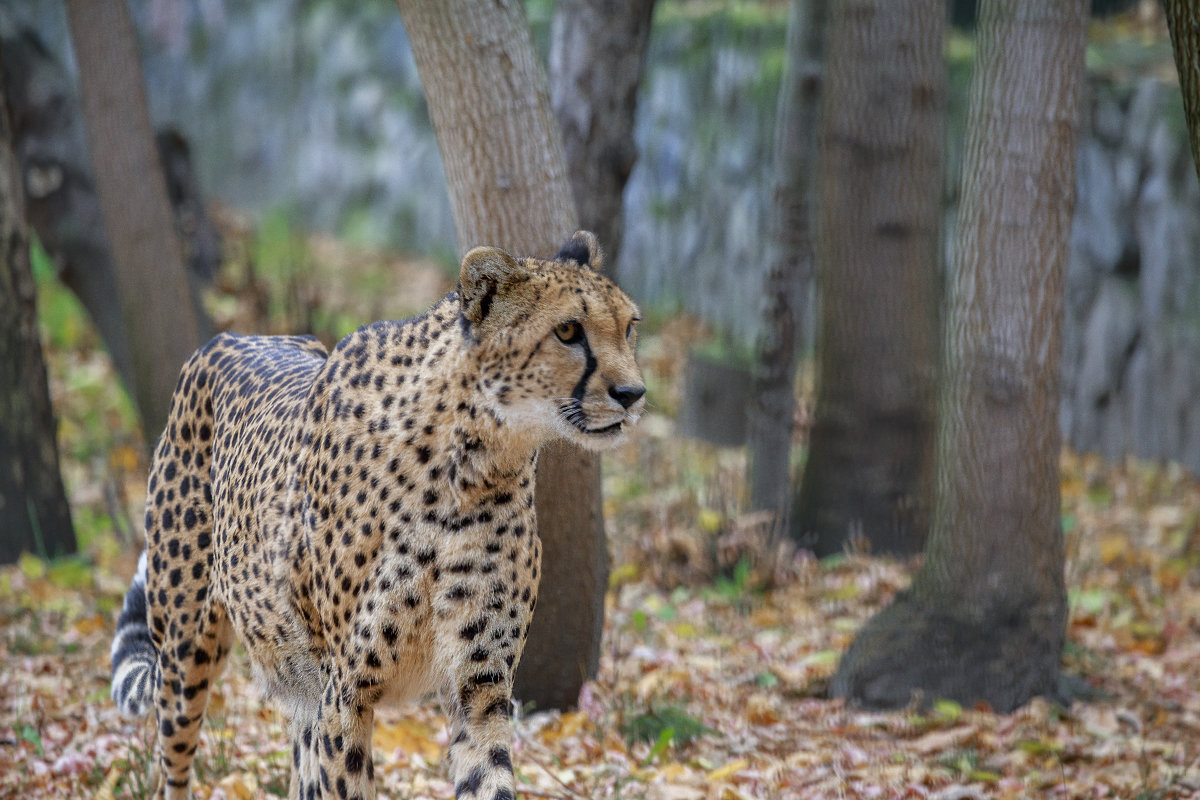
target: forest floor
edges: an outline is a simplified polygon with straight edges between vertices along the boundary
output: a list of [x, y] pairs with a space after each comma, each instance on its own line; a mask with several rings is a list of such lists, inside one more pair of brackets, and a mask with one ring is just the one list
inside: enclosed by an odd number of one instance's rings
[[[525, 798], [656, 798], [667, 800], [766, 798], [1200, 798], [1200, 482], [1176, 467], [1063, 454], [1062, 487], [1071, 610], [1063, 667], [1087, 695], [1066, 706], [1038, 699], [1011, 715], [936, 701], [928, 711], [868, 712], [825, 697], [828, 680], [858, 627], [908, 582], [915, 565], [855, 553], [819, 561], [791, 551], [765, 552], [758, 520], [737, 513], [744, 454], [676, 437], [674, 423], [683, 353], [701, 332], [685, 319], [654, 319], [640, 348], [653, 405], [632, 441], [605, 460], [606, 501], [613, 565], [600, 674], [585, 689], [576, 712], [519, 714], [513, 760]], [[109, 646], [117, 612], [140, 547], [135, 527], [145, 486], [144, 446], [113, 372], [90, 329], [41, 264], [39, 300], [62, 441], [64, 471], [83, 555], [49, 563], [30, 556], [0, 572], [0, 798], [145, 798], [153, 725], [119, 718], [108, 696]], [[334, 337], [351, 325], [355, 286], [386, 308], [419, 309], [450, 283], [436, 265], [387, 262], [380, 257], [278, 232], [244, 234], [212, 308], [222, 325], [261, 330], [300, 325]], [[204, 800], [286, 796], [289, 762], [281, 721], [248, 677], [244, 656], [237, 652], [211, 699], [197, 766], [196, 796]], [[428, 702], [378, 715], [374, 757], [382, 797], [445, 798], [453, 795], [443, 761], [447, 733], [436, 705]], [[270, 265], [280, 249], [306, 254], [297, 270]], [[332, 275], [345, 298], [312, 291]]]

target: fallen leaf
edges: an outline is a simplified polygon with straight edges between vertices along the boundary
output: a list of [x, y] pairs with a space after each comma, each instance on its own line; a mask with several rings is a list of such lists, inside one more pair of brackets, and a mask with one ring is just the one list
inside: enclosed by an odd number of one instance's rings
[[973, 725], [963, 725], [949, 729], [932, 731], [910, 742], [909, 748], [923, 755], [927, 755], [958, 747], [973, 737], [977, 732], [977, 728]]
[[253, 773], [232, 773], [219, 781], [217, 788], [221, 790], [229, 800], [253, 800], [258, 787], [257, 781]]
[[711, 771], [706, 775], [708, 781], [715, 782], [724, 781], [749, 766], [749, 762], [744, 759], [739, 759]]
[[377, 722], [375, 726], [373, 744], [375, 748], [390, 757], [398, 750], [408, 756], [419, 755], [429, 762], [435, 762], [440, 759], [442, 750], [435, 741], [437, 731], [425, 723], [417, 719], [403, 718], [394, 723]]

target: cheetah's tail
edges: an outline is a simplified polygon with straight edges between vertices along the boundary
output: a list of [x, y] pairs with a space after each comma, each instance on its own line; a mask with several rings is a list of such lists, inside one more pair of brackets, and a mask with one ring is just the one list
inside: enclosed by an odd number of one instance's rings
[[141, 717], [149, 709], [158, 669], [158, 652], [152, 640], [148, 621], [145, 591], [146, 577], [146, 555], [144, 551], [139, 560], [137, 573], [125, 598], [111, 649], [112, 671], [111, 695], [120, 712], [128, 716]]

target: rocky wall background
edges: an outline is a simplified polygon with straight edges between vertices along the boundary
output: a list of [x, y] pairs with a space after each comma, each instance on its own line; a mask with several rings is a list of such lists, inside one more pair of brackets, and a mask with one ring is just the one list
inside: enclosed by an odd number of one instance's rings
[[1065, 437], [1075, 448], [1115, 457], [1124, 453], [1177, 460], [1200, 472], [1200, 189], [1183, 134], [1182, 109], [1177, 87], [1149, 77], [1127, 86], [1093, 81], [1088, 128], [1079, 150], [1078, 195], [1066, 296], [1062, 421]]

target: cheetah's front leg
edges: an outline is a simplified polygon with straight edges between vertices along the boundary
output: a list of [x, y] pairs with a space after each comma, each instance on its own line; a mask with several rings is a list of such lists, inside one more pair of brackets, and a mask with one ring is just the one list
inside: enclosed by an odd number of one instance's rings
[[342, 800], [372, 800], [376, 797], [371, 739], [373, 727], [373, 709], [358, 703], [357, 692], [343, 690], [340, 683], [331, 679], [318, 704], [295, 714], [289, 724], [289, 731], [292, 742], [293, 772], [289, 795], [292, 800], [313, 800], [317, 798], [338, 798]]
[[450, 767], [456, 798], [481, 798], [485, 800], [514, 800], [514, 777], [510, 749], [513, 732], [510, 715], [511, 697], [511, 674], [483, 673], [469, 677], [458, 687], [456, 697], [443, 693], [442, 704], [451, 724]]

